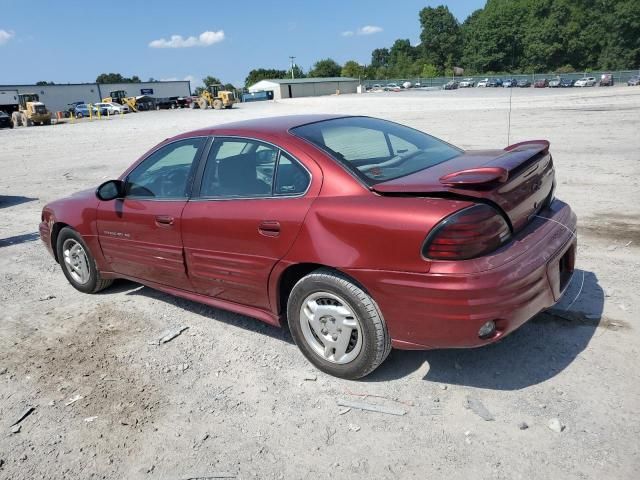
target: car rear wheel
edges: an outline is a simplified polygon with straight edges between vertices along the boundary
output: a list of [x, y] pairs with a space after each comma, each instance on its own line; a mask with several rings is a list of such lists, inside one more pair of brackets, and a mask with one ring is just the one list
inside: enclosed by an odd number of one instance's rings
[[113, 280], [102, 279], [96, 266], [95, 261], [89, 249], [80, 235], [70, 228], [63, 228], [58, 235], [56, 248], [58, 259], [64, 274], [71, 285], [78, 290], [84, 293], [95, 293], [106, 288], [112, 284]]
[[356, 379], [366, 376], [382, 363], [391, 350], [390, 340], [382, 314], [374, 300], [359, 286], [342, 274], [329, 269], [319, 269], [304, 277], [294, 286], [288, 299], [287, 312], [289, 326], [294, 340], [306, 358], [320, 370], [331, 375], [348, 379]]

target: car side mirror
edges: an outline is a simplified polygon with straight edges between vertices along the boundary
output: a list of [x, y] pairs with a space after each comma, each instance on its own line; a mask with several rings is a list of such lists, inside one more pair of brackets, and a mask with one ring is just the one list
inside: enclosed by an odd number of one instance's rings
[[109, 180], [100, 185], [96, 190], [96, 196], [99, 200], [104, 201], [108, 201], [124, 197], [124, 182], [121, 180]]

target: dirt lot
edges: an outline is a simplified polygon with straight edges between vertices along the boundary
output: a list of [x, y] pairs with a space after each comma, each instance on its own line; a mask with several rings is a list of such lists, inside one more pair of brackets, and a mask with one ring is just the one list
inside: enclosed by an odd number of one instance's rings
[[[180, 300], [125, 281], [94, 297], [74, 291], [36, 237], [40, 211], [44, 203], [116, 176], [139, 155], [169, 135], [203, 126], [252, 117], [307, 112], [338, 112], [379, 116], [420, 128], [464, 148], [501, 147], [507, 143], [508, 89], [389, 93], [300, 99], [245, 105], [231, 111], [165, 111], [134, 114], [108, 120], [0, 132], [0, 478], [110, 479], [265, 478], [491, 478], [632, 479], [640, 468], [639, 300], [640, 274], [640, 88], [619, 87], [563, 90], [513, 90], [510, 140], [549, 138], [557, 170], [558, 196], [571, 204], [579, 216], [578, 270], [556, 314], [543, 313], [501, 343], [481, 349], [420, 352], [395, 351], [374, 374], [360, 382], [342, 381], [314, 371], [294, 346], [289, 334], [245, 317]], [[403, 417], [341, 408], [339, 400], [361, 401], [403, 409]], [[190, 327], [168, 344], [151, 345], [167, 328], [177, 325]], [[12, 431], [11, 426], [30, 405], [36, 409]], [[548, 427], [554, 418], [564, 426], [560, 433]]]

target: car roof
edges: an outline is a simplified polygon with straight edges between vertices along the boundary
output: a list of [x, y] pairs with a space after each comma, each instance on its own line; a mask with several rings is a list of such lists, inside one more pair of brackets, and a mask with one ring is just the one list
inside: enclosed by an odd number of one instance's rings
[[185, 133], [180, 137], [185, 137], [203, 135], [228, 134], [232, 134], [236, 135], [244, 133], [263, 132], [269, 134], [274, 134], [285, 133], [289, 130], [296, 127], [307, 124], [327, 120], [347, 117], [350, 115], [322, 114], [310, 114], [306, 115], [293, 115], [285, 116], [265, 117], [217, 125]]

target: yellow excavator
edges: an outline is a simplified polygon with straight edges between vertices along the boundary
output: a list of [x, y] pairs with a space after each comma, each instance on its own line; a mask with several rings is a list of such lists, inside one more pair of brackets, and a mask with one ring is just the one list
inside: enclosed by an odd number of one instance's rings
[[200, 95], [198, 99], [191, 103], [191, 108], [196, 108], [196, 104], [200, 109], [206, 109], [210, 107], [217, 110], [224, 108], [229, 110], [237, 100], [234, 92], [224, 89], [224, 86], [219, 84], [215, 84], [213, 85], [209, 85]]
[[138, 112], [136, 97], [128, 97], [126, 91], [122, 90], [115, 91], [111, 91], [110, 96], [102, 99], [102, 103], [117, 103], [122, 105], [126, 105], [134, 112]]

